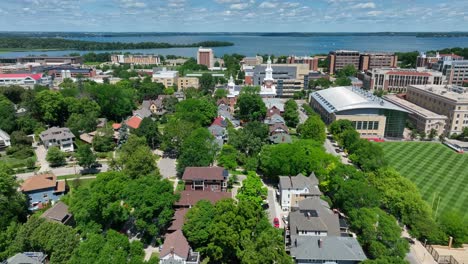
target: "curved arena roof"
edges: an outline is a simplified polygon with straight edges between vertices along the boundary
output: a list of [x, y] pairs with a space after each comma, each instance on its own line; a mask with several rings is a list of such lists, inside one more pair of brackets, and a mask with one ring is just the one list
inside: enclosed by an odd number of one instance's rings
[[406, 110], [390, 102], [376, 96], [369, 92], [356, 87], [348, 86], [344, 86], [340, 87], [335, 87], [322, 90], [312, 93], [312, 97], [325, 109], [330, 113], [340, 112], [342, 111], [358, 109], [379, 109], [392, 110], [404, 112], [408, 112]]

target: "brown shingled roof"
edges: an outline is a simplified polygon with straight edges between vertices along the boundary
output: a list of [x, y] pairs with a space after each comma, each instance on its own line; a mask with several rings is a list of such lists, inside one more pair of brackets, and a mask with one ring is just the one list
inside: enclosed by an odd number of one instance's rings
[[71, 215], [68, 211], [68, 206], [62, 202], [57, 202], [53, 207], [49, 209], [40, 216], [41, 217], [51, 221], [54, 221], [65, 224], [71, 219]]
[[161, 259], [168, 255], [169, 254], [174, 254], [184, 259], [185, 261], [187, 258], [189, 253], [190, 247], [186, 239], [181, 230], [178, 230], [175, 232], [167, 235], [166, 237], [160, 253], [160, 257]]
[[56, 186], [57, 181], [56, 180], [56, 176], [53, 174], [41, 174], [29, 178], [25, 180], [20, 189], [25, 192], [49, 188], [55, 188]]
[[57, 181], [57, 186], [55, 191], [56, 193], [60, 193], [65, 192], [66, 188], [66, 186], [65, 181]]
[[183, 226], [185, 220], [185, 216], [189, 209], [187, 208], [179, 208], [181, 209], [177, 209], [175, 212], [171, 226], [168, 229], [168, 231], [172, 231], [181, 230]]
[[220, 192], [198, 191], [188, 191], [186, 190], [181, 192], [179, 201], [175, 203], [175, 205], [180, 206], [191, 206], [195, 205], [198, 201], [202, 200], [206, 200], [209, 201], [214, 204], [215, 203], [220, 200], [226, 198], [232, 198], [232, 196], [231, 192]]
[[225, 169], [221, 167], [187, 167], [184, 172], [182, 179], [185, 180], [224, 180], [224, 173]]

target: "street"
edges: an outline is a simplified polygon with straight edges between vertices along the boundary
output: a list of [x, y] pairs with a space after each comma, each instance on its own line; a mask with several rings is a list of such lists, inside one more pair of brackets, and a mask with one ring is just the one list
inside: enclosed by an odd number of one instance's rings
[[267, 187], [268, 191], [268, 199], [267, 197], [268, 205], [268, 214], [271, 225], [272, 224], [275, 217], [279, 218], [280, 228], [284, 228], [284, 224], [282, 218], [282, 214], [283, 214], [280, 206], [276, 199], [276, 188], [275, 190], [272, 186], [266, 185], [265, 186]]
[[302, 110], [303, 110], [302, 105], [307, 102], [304, 100], [295, 100], [298, 106], [299, 120], [299, 124], [303, 124], [306, 121], [308, 117]]
[[[51, 172], [57, 176], [61, 176], [73, 174], [79, 174], [81, 170], [84, 170], [84, 168], [80, 166], [75, 166], [73, 167], [65, 167], [49, 168], [48, 172], [49, 171]], [[27, 173], [15, 174], [18, 179], [24, 180], [33, 176], [37, 174], [46, 172], [45, 170], [41, 170], [38, 172], [31, 172]], [[94, 174], [101, 172], [105, 172], [109, 170], [109, 168], [108, 164], [104, 163], [103, 162], [102, 167], [98, 168], [93, 171], [89, 171]]]

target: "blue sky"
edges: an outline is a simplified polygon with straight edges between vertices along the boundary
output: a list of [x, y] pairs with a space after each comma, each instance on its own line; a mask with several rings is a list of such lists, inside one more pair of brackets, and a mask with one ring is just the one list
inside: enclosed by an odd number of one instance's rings
[[130, 31], [173, 32], [218, 32], [223, 31], [236, 32], [357, 32], [394, 31], [468, 31], [468, 0], [264, 0], [63, 0], [0, 0], [0, 31], [111, 31], [115, 32]]

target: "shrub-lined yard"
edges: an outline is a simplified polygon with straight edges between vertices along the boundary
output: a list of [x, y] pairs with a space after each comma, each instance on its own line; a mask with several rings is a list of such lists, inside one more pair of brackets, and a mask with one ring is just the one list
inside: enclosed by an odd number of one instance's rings
[[437, 204], [440, 196], [440, 202], [438, 212], [438, 216], [444, 212], [452, 210], [460, 212], [468, 220], [468, 215], [466, 211], [468, 204], [468, 154], [459, 154], [439, 143], [425, 142], [387, 142], [380, 143], [384, 150], [385, 156], [389, 163], [403, 175], [414, 182], [418, 187], [423, 197], [433, 208], [435, 214]]

